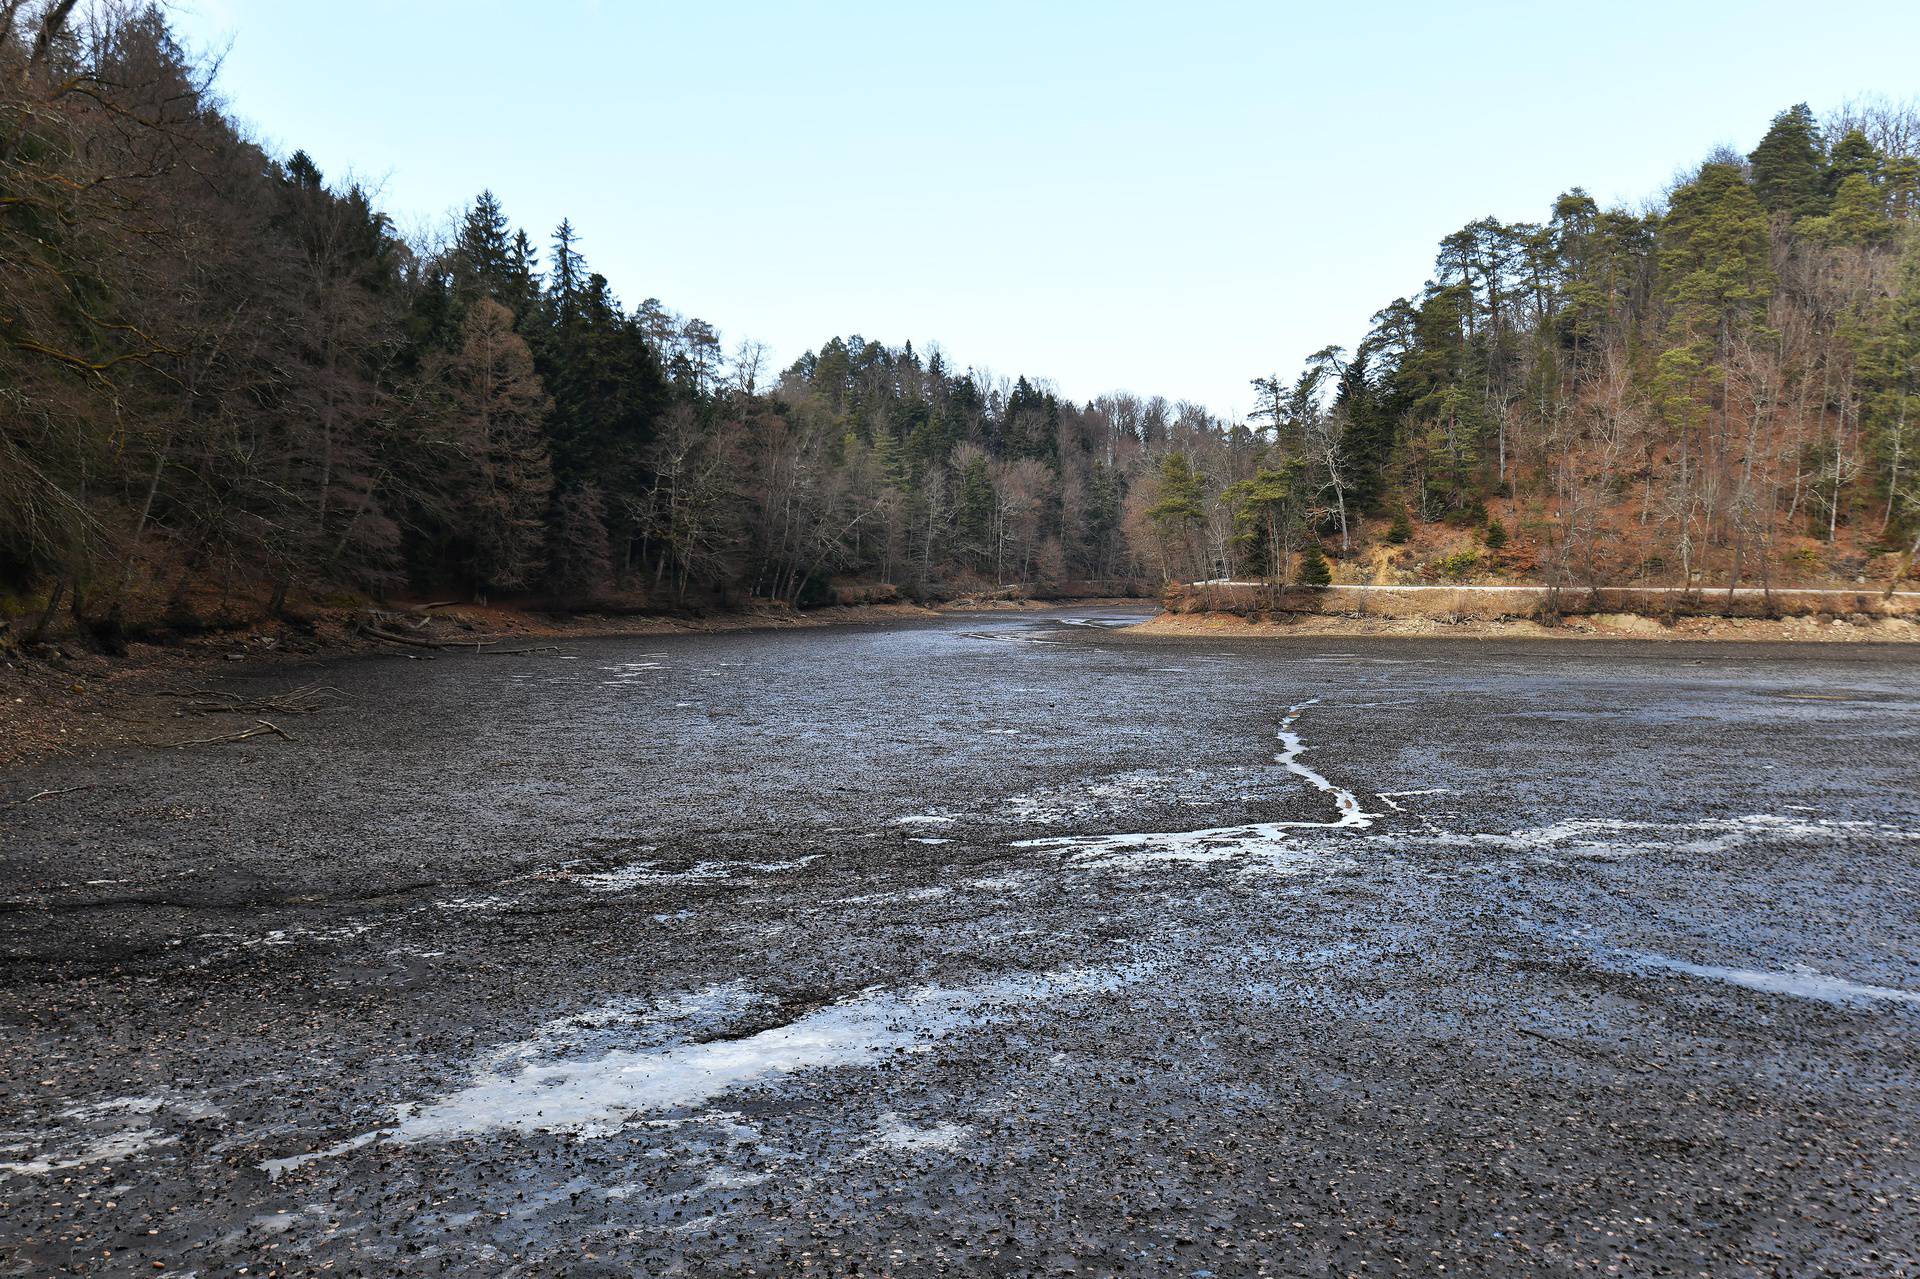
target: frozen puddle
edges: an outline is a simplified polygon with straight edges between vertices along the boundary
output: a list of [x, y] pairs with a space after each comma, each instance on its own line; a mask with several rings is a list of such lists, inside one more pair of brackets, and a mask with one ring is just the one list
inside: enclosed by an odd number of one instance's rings
[[951, 895], [953, 889], [937, 885], [842, 898], [835, 904], [846, 905], [897, 904], [937, 900]]
[[602, 893], [620, 892], [653, 884], [722, 882], [743, 874], [777, 874], [796, 871], [821, 858], [824, 854], [810, 854], [786, 861], [768, 862], [726, 861], [703, 861], [681, 870], [664, 870], [659, 862], [639, 862], [607, 872], [571, 875], [571, 881], [591, 892]]
[[103, 1162], [125, 1160], [153, 1149], [177, 1144], [178, 1137], [156, 1126], [162, 1113], [189, 1119], [218, 1115], [218, 1110], [204, 1104], [153, 1097], [128, 1096], [70, 1107], [54, 1114], [54, 1123], [41, 1132], [7, 1131], [0, 1135], [0, 1174], [29, 1175], [46, 1174]]
[[1023, 635], [977, 631], [968, 631], [958, 633], [968, 638], [1001, 642], [1034, 645], [1055, 646], [1062, 645], [1062, 641]]
[[1753, 970], [1713, 965], [1703, 965], [1649, 952], [1626, 952], [1637, 967], [1729, 983], [1762, 993], [1788, 995], [1841, 1005], [1888, 1002], [1920, 1006], [1920, 993], [1889, 987], [1858, 983], [1819, 972], [1803, 965], [1784, 971]]
[[1920, 840], [1920, 833], [1869, 821], [1802, 818], [1759, 814], [1685, 822], [1663, 822], [1615, 819], [1580, 819], [1503, 834], [1443, 834], [1427, 837], [1443, 844], [1488, 846], [1550, 859], [1556, 856], [1595, 860], [1610, 860], [1648, 854], [1706, 857], [1772, 842], [1847, 842], [1856, 840], [1909, 842]]
[[[1077, 851], [1075, 864], [1099, 870], [1135, 870], [1170, 864], [1204, 865], [1219, 862], [1230, 862], [1245, 875], [1294, 876], [1314, 870], [1339, 872], [1355, 865], [1349, 858], [1328, 855], [1291, 844], [1266, 827], [1253, 826], [1166, 836], [1109, 837], [1112, 842]], [[1138, 844], [1126, 843], [1127, 839], [1138, 839]]]
[[[625, 1004], [548, 1023], [532, 1039], [486, 1054], [472, 1083], [438, 1100], [404, 1106], [394, 1125], [310, 1154], [269, 1161], [261, 1166], [273, 1174], [378, 1141], [409, 1143], [450, 1141], [500, 1133], [605, 1136], [673, 1112], [697, 1108], [736, 1089], [770, 1083], [805, 1072], [870, 1064], [882, 1054], [927, 1052], [940, 1039], [1044, 1002], [1116, 990], [1148, 976], [1150, 965], [1125, 964], [1005, 977], [969, 986], [924, 986], [901, 991], [869, 990], [814, 1010], [787, 1023], [737, 1037], [689, 1037], [717, 1021], [730, 1021], [761, 1000], [735, 986], [683, 997], [642, 1016]], [[605, 1039], [607, 1028], [626, 1028], [628, 1040], [669, 1032], [663, 1042], [581, 1056], [576, 1049], [581, 1038]]]
[[[652, 672], [664, 669], [666, 663], [656, 660], [635, 660], [597, 667], [601, 671], [606, 673], [610, 677], [601, 681], [602, 686], [618, 686], [644, 677]], [[663, 654], [648, 654], [648, 658], [664, 656]]]
[[953, 1151], [965, 1142], [971, 1134], [967, 1125], [945, 1121], [920, 1127], [889, 1110], [881, 1114], [869, 1148], [877, 1152]]
[[[42, 1151], [37, 1157], [0, 1163], [0, 1172], [19, 1174], [39, 1174], [79, 1167], [89, 1164], [127, 1158], [153, 1148], [175, 1143], [178, 1139], [151, 1127], [125, 1130], [93, 1137], [64, 1146]], [[30, 1147], [8, 1143], [0, 1148], [8, 1153], [22, 1153]]]
[[[1332, 821], [1277, 821], [1177, 832], [1052, 837], [1017, 841], [1014, 847], [1067, 849], [1092, 854], [1125, 855], [1124, 861], [1216, 861], [1252, 853], [1278, 857], [1298, 853], [1289, 847], [1285, 832], [1297, 830], [1355, 830], [1369, 828], [1379, 814], [1365, 811], [1353, 791], [1339, 786], [1299, 760], [1310, 749], [1292, 727], [1317, 698], [1289, 707], [1276, 732], [1281, 748], [1272, 761], [1332, 799], [1336, 815]], [[1094, 864], [1117, 864], [1111, 857], [1097, 857]]]

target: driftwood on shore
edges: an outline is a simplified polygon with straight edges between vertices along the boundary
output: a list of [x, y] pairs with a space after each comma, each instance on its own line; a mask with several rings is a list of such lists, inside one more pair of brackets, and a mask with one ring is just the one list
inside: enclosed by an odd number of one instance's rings
[[301, 715], [315, 715], [329, 704], [329, 698], [345, 696], [338, 688], [330, 685], [310, 684], [286, 692], [265, 697], [256, 697], [217, 689], [165, 690], [161, 696], [195, 700], [180, 708], [179, 714], [205, 715], [251, 713], [271, 713]]
[[[361, 634], [370, 639], [408, 648], [438, 651], [456, 650], [468, 650], [485, 655], [518, 655], [556, 651], [556, 645], [538, 645], [509, 649], [497, 648], [505, 640], [500, 638], [484, 639], [434, 639], [423, 636], [403, 634], [372, 622], [362, 622], [358, 629]], [[413, 627], [417, 630], [423, 628], [431, 619], [423, 616]]]
[[0, 803], [0, 808], [9, 808], [27, 805], [45, 799], [95, 789], [95, 784], [90, 783], [63, 788], [45, 789], [19, 799]]
[[371, 624], [363, 624], [359, 629], [361, 634], [374, 640], [405, 647], [438, 651], [468, 649], [479, 651], [498, 644], [501, 640], [439, 640], [399, 634]]
[[184, 747], [198, 745], [222, 744], [243, 741], [258, 736], [269, 734], [276, 735], [286, 741], [293, 742], [294, 738], [278, 726], [267, 720], [261, 719], [256, 721], [254, 726], [234, 733], [199, 739], [191, 739], [173, 744], [177, 747]]

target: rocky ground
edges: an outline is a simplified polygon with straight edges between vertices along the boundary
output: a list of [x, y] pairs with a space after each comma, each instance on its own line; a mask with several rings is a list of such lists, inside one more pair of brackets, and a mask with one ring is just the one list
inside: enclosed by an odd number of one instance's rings
[[1906, 1275], [1920, 1273], [1916, 1067], [1920, 1065], [1920, 648], [1872, 646], [1161, 637], [1114, 629], [1138, 616], [1090, 609], [777, 632], [560, 640], [521, 654], [229, 664], [208, 693], [263, 704], [301, 686], [335, 690], [282, 736], [168, 749], [129, 747], [0, 771], [0, 1027], [0, 1274], [1037, 1274], [1242, 1275], [1442, 1274]]

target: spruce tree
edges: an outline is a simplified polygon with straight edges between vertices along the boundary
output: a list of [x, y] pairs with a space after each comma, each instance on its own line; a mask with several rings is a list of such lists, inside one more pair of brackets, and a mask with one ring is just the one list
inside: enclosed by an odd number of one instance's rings
[[452, 257], [453, 286], [456, 303], [464, 308], [480, 297], [490, 298], [512, 309], [517, 291], [512, 244], [508, 231], [508, 221], [498, 200], [490, 190], [483, 190], [465, 215], [456, 236]]
[[1205, 518], [1203, 482], [1184, 453], [1172, 452], [1162, 458], [1155, 493], [1156, 499], [1146, 512], [1160, 538], [1166, 569], [1183, 574], [1188, 568], [1191, 533]]
[[1822, 191], [1830, 199], [1837, 195], [1841, 186], [1848, 177], [1860, 175], [1876, 186], [1881, 182], [1887, 159], [1861, 130], [1856, 128], [1848, 131], [1833, 147], [1823, 175]]
[[1301, 585], [1312, 587], [1322, 587], [1332, 584], [1331, 568], [1318, 541], [1309, 541], [1303, 550], [1298, 580]]
[[1817, 125], [1809, 107], [1803, 102], [1780, 113], [1749, 158], [1753, 184], [1763, 207], [1770, 213], [1783, 213], [1795, 218], [1822, 213], [1823, 158]]
[[1661, 226], [1658, 262], [1662, 286], [1671, 303], [1666, 349], [1658, 356], [1654, 390], [1663, 414], [1676, 426], [1689, 426], [1704, 415], [1715, 386], [1718, 364], [1728, 345], [1758, 318], [1776, 283], [1771, 263], [1766, 212], [1735, 162], [1715, 161], [1703, 165], [1698, 175], [1675, 192]]

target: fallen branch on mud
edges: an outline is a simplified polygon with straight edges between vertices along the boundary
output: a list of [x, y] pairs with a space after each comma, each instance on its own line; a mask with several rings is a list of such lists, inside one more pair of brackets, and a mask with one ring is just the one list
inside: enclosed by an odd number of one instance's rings
[[252, 697], [229, 691], [210, 689], [188, 690], [167, 690], [161, 694], [168, 697], [205, 699], [183, 707], [179, 713], [201, 715], [232, 713], [272, 713], [306, 715], [316, 714], [328, 705], [328, 695], [344, 696], [340, 689], [334, 686], [313, 684], [264, 698]]
[[262, 719], [257, 721], [255, 726], [235, 733], [200, 739], [193, 739], [173, 744], [178, 747], [236, 742], [267, 734], [272, 734], [292, 743], [295, 739], [281, 728], [267, 720]]
[[[419, 636], [404, 636], [368, 622], [361, 622], [359, 632], [371, 640], [380, 640], [401, 645], [410, 649], [473, 649], [477, 652], [492, 647], [500, 640], [425, 640]], [[422, 626], [433, 618], [419, 618]]]
[[71, 787], [55, 789], [46, 789], [20, 799], [0, 804], [0, 808], [8, 808], [30, 804], [43, 799], [94, 789], [96, 784], [84, 784]]
[[362, 624], [359, 631], [369, 638], [402, 646], [438, 650], [455, 646], [437, 641], [392, 633], [370, 624]]
[[517, 655], [559, 651], [557, 645], [545, 645], [512, 649], [503, 649], [483, 650], [479, 655]]

